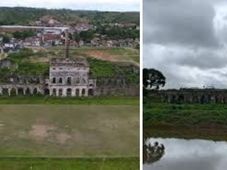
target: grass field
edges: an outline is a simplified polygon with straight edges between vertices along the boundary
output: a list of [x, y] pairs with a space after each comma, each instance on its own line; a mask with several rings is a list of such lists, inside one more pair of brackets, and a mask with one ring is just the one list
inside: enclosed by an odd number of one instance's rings
[[0, 105], [0, 134], [1, 138], [0, 143], [0, 156], [24, 156], [67, 157], [108, 156], [130, 156], [138, 156], [139, 150], [139, 106], [108, 105], [55, 105], [7, 105]]
[[2, 158], [4, 159], [0, 159], [0, 169], [3, 170], [138, 170], [139, 168], [139, 162], [138, 158], [89, 158], [85, 159], [81, 158], [71, 159], [51, 159], [35, 158], [37, 159], [31, 158], [15, 158], [11, 159], [7, 158]]
[[157, 137], [170, 137], [193, 138], [198, 138], [220, 140], [227, 140], [226, 134], [227, 132], [227, 106], [223, 104], [178, 104], [156, 103], [151, 103], [147, 102], [144, 106], [144, 126], [145, 130], [144, 132], [147, 136], [151, 135]]
[[38, 170], [85, 170], [89, 169], [100, 170], [139, 170], [139, 110], [138, 99], [134, 98], [115, 98], [111, 97], [107, 98], [81, 99], [69, 98], [64, 99], [50, 98], [44, 98], [40, 96], [32, 97], [19, 96], [17, 97], [1, 97], [0, 102], [0, 170], [25, 170], [29, 169]]
[[45, 105], [54, 104], [66, 104], [85, 105], [134, 105], [139, 106], [139, 97], [112, 97], [114, 96], [106, 97], [87, 97], [83, 98], [73, 97], [75, 98], [69, 97], [64, 97], [64, 99], [58, 97], [42, 96], [1, 96], [0, 99], [0, 104], [47, 104]]

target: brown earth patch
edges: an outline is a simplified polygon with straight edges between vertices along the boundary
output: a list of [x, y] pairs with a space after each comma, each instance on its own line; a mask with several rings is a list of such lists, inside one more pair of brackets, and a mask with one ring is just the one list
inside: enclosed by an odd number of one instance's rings
[[89, 50], [83, 53], [85, 54], [92, 57], [103, 60], [112, 61], [118, 61], [117, 57], [119, 56], [117, 56], [111, 55], [106, 53], [102, 51], [94, 50]]
[[31, 126], [33, 127], [32, 128], [29, 132], [29, 136], [30, 136], [34, 139], [38, 141], [42, 141], [43, 140], [49, 136], [51, 131], [55, 130], [56, 128], [53, 126], [41, 124], [35, 124]]
[[67, 140], [71, 139], [71, 136], [69, 134], [65, 133], [62, 132], [62, 133], [57, 134], [56, 137], [57, 141], [61, 144], [64, 144]]

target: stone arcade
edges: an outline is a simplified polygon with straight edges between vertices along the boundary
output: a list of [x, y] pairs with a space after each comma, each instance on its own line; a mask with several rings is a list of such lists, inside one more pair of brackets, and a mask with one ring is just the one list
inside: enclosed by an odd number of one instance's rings
[[187, 88], [183, 88], [178, 90], [176, 89], [170, 89], [166, 90], [152, 91], [149, 95], [154, 98], [162, 98], [160, 99], [164, 102], [171, 103], [199, 103], [203, 104], [208, 103], [227, 103], [227, 89], [199, 89]]
[[95, 94], [96, 84], [96, 79], [89, 79], [89, 66], [86, 60], [81, 58], [74, 59], [68, 58], [54, 58], [50, 60], [49, 75], [49, 79], [45, 79], [44, 77], [34, 77], [36, 76], [28, 77], [23, 77], [15, 76], [9, 77], [8, 83], [2, 84], [0, 86], [0, 95], [35, 95], [37, 94], [55, 96], [86, 96]]

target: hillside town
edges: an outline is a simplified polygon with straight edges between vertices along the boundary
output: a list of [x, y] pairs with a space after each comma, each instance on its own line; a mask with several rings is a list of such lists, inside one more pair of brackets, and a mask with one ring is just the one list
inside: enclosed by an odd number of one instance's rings
[[0, 53], [16, 52], [22, 48], [34, 48], [41, 47], [46, 48], [54, 46], [59, 46], [64, 44], [65, 37], [64, 30], [67, 29], [69, 33], [70, 42], [69, 45], [75, 47], [106, 47], [113, 48], [122, 47], [139, 48], [139, 25], [132, 23], [123, 24], [119, 23], [105, 23], [97, 25], [93, 25], [89, 23], [85, 22], [81, 22], [77, 24], [72, 26], [64, 25], [59, 21], [50, 17], [43, 17], [39, 20], [34, 22], [32, 26], [10, 25], [0, 25]]

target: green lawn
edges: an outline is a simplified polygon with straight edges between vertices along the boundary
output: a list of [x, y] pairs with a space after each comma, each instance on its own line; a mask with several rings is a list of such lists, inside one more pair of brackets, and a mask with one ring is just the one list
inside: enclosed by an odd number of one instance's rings
[[227, 105], [223, 104], [172, 104], [164, 103], [150, 102], [146, 99], [144, 106], [144, 116], [143, 114], [144, 122], [144, 132], [145, 136], [162, 137], [169, 137], [192, 138], [198, 138], [220, 140], [227, 140], [226, 134], [227, 132]]
[[48, 104], [46, 105], [53, 104], [57, 104], [55, 105], [62, 104], [66, 104], [85, 105], [134, 105], [139, 106], [139, 97], [89, 97], [81, 98], [73, 97], [75, 98], [69, 97], [64, 98], [45, 96], [9, 96], [11, 97], [5, 96], [0, 96], [0, 104]]
[[37, 159], [31, 158], [15, 158], [11, 159], [7, 158], [2, 158], [4, 159], [0, 159], [0, 169], [3, 170], [139, 170], [139, 162], [138, 158], [90, 158], [64, 159], [49, 159], [35, 158]]

